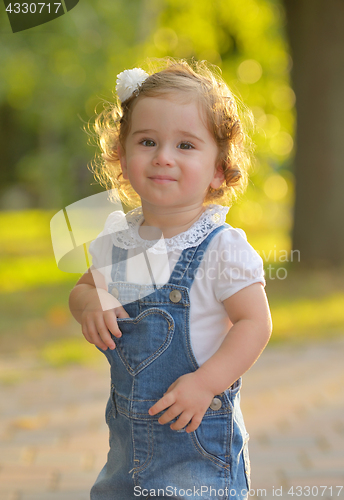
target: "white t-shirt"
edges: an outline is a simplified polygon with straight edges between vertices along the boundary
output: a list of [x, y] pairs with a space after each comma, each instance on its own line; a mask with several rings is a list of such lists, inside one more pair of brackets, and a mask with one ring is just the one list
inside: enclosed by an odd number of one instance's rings
[[[190, 331], [191, 343], [197, 363], [201, 365], [215, 353], [232, 325], [222, 302], [240, 290], [254, 283], [261, 283], [265, 285], [263, 265], [262, 259], [247, 241], [244, 231], [229, 226], [217, 233], [212, 239], [203, 255], [193, 283], [190, 290]], [[183, 250], [200, 244], [212, 230], [224, 223], [228, 208], [217, 205], [208, 205], [205, 211], [195, 223], [185, 232], [168, 239], [153, 240], [145, 240], [140, 237], [138, 230], [144, 219], [141, 208], [135, 209], [125, 216], [123, 212], [114, 212], [108, 217], [103, 231], [91, 244], [89, 249], [93, 259], [93, 266], [103, 274], [107, 284], [111, 282], [112, 250], [114, 244], [128, 250], [126, 281], [140, 284], [152, 284], [153, 280], [157, 286], [167, 283], [171, 273]], [[144, 248], [147, 256], [142, 253]], [[150, 269], [147, 264], [148, 257]]]

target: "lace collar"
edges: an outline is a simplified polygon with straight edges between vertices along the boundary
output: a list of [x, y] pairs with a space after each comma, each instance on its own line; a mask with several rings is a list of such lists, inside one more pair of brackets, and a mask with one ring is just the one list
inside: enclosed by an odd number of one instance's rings
[[229, 208], [218, 205], [207, 205], [205, 210], [194, 224], [186, 231], [176, 235], [171, 238], [162, 238], [158, 240], [147, 240], [140, 237], [139, 232], [139, 228], [144, 220], [142, 207], [138, 207], [124, 215], [122, 212], [113, 212], [114, 216], [105, 230], [106, 234], [111, 234], [111, 238], [114, 245], [120, 248], [127, 249], [140, 247], [153, 253], [160, 254], [177, 250], [183, 250], [201, 244], [212, 230], [224, 223]]

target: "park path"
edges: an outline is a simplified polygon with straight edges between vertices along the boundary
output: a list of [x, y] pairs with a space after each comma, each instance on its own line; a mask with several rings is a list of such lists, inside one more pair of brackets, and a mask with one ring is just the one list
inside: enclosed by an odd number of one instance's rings
[[[344, 458], [344, 337], [333, 341], [300, 346], [268, 347], [256, 364], [245, 376], [242, 394], [242, 405], [247, 427], [250, 434], [250, 450], [252, 469], [252, 498], [274, 499], [282, 493], [283, 499], [301, 496], [321, 499], [344, 498]], [[0, 359], [0, 500], [89, 500], [89, 490], [106, 458], [108, 434], [104, 421], [104, 411], [109, 389], [107, 361], [92, 368], [77, 366], [60, 369], [43, 368], [30, 361], [16, 360]]]

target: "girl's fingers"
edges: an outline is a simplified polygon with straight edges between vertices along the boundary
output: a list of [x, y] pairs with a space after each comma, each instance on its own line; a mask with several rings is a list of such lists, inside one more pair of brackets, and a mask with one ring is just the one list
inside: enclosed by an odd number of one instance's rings
[[[104, 321], [104, 320], [102, 316], [96, 320], [95, 325], [96, 330], [101, 341], [103, 343], [112, 350], [116, 348], [116, 345], [111, 336], [111, 334], [107, 326]], [[98, 343], [95, 344], [99, 347]]]
[[93, 322], [89, 322], [87, 327], [86, 328], [86, 333], [87, 335], [86, 339], [91, 343], [103, 350], [107, 350], [108, 346], [104, 343], [101, 337], [99, 336], [97, 328]]
[[121, 307], [119, 307], [115, 308], [115, 313], [118, 318], [129, 318], [129, 316], [127, 312], [126, 311], [122, 305]]
[[[167, 410], [163, 414], [158, 420], [159, 423], [163, 425], [169, 422], [170, 422], [176, 418], [182, 413], [182, 409], [176, 405], [174, 405]], [[185, 426], [187, 424], [189, 420], [185, 422]]]
[[122, 334], [120, 330], [118, 325], [116, 316], [113, 310], [108, 310], [110, 311], [105, 311], [103, 316], [102, 318], [106, 327], [106, 329], [110, 331], [112, 335], [119, 338]]
[[176, 421], [171, 424], [170, 427], [173, 430], [180, 430], [184, 428], [188, 424], [189, 424], [192, 418], [192, 413], [188, 412], [183, 412]]
[[167, 423], [179, 416], [183, 412], [183, 407], [177, 404], [173, 396], [169, 394], [164, 395], [154, 406], [149, 409], [149, 415], [155, 415], [165, 410], [166, 410], [160, 417], [158, 421], [162, 425]]
[[[87, 341], [95, 345], [105, 351], [108, 347], [113, 350], [117, 347], [112, 337], [112, 335], [118, 338], [122, 336], [121, 332], [118, 325], [116, 315], [113, 309], [103, 312], [102, 310], [95, 313], [86, 314], [82, 322], [82, 331]], [[123, 317], [130, 317], [121, 305], [118, 309], [120, 313]]]
[[90, 343], [94, 343], [91, 340], [91, 338], [88, 332], [88, 330], [86, 325], [82, 325], [82, 333], [87, 341]]
[[185, 429], [187, 433], [190, 433], [194, 431], [198, 428], [201, 423], [202, 419], [203, 418], [195, 415], [194, 415], [190, 423], [189, 424]]
[[156, 403], [151, 407], [148, 411], [150, 415], [155, 415], [162, 411], [171, 406], [174, 402], [170, 395], [166, 394]]

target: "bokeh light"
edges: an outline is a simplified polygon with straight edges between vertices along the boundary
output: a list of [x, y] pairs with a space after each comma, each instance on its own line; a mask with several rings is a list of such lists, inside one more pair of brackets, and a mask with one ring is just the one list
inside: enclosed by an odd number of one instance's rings
[[283, 199], [287, 195], [288, 191], [288, 185], [285, 179], [281, 175], [277, 174], [273, 174], [267, 178], [264, 184], [264, 192], [271, 200], [275, 201], [279, 201]]
[[294, 91], [288, 86], [283, 85], [279, 87], [272, 93], [271, 98], [274, 105], [280, 110], [288, 110], [292, 109], [295, 104], [296, 99]]
[[263, 212], [260, 204], [256, 202], [251, 200], [247, 200], [239, 209], [239, 217], [242, 223], [249, 225], [253, 225], [259, 223], [263, 216]]
[[263, 72], [262, 67], [259, 62], [253, 59], [249, 59], [242, 62], [239, 66], [237, 72], [239, 79], [244, 83], [251, 84], [255, 83], [260, 80]]
[[281, 131], [276, 135], [274, 135], [270, 140], [270, 147], [273, 153], [274, 153], [279, 156], [286, 156], [290, 154], [293, 148], [294, 144], [294, 143], [293, 139], [289, 133]]

